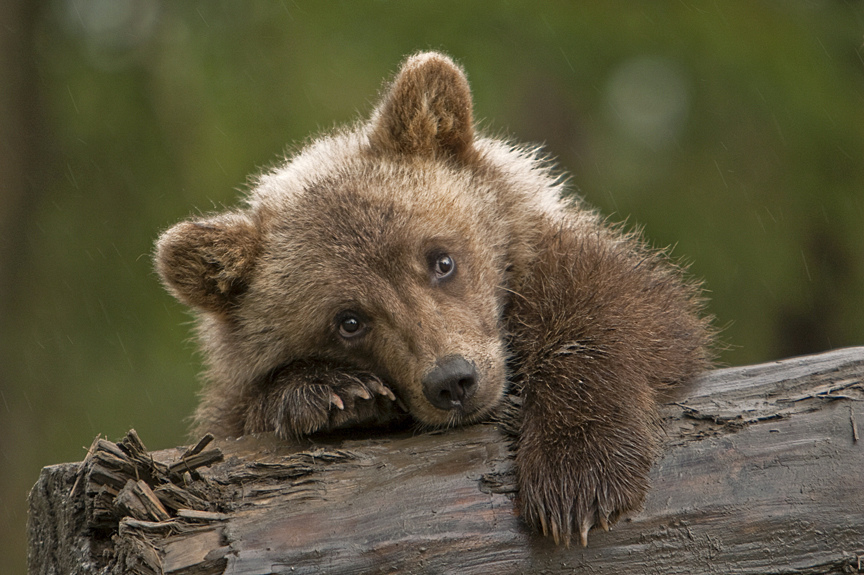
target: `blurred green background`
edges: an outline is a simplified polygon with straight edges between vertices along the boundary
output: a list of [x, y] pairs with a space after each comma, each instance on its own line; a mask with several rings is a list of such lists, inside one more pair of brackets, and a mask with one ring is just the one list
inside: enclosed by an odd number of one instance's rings
[[864, 343], [864, 3], [834, 0], [646, 2], [371, 2], [84, 0], [7, 0], [0, 16], [0, 411], [0, 573], [25, 572], [26, 495], [43, 465], [81, 459], [96, 433], [116, 439], [133, 426], [152, 450], [185, 443], [186, 418], [194, 407], [199, 363], [190, 336], [189, 315], [160, 287], [149, 260], [153, 241], [162, 229], [192, 213], [232, 205], [249, 177], [313, 134], [368, 112], [381, 85], [407, 53], [430, 48], [448, 51], [466, 67], [475, 93], [475, 112], [485, 130], [544, 145], [572, 175], [572, 187], [614, 219], [641, 224], [654, 245], [673, 245], [705, 282], [728, 349], [721, 360], [731, 366]]

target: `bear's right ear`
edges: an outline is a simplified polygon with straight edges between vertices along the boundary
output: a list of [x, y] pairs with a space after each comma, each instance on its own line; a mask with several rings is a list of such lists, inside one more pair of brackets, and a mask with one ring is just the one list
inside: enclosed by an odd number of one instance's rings
[[213, 217], [187, 221], [177, 224], [163, 233], [156, 243], [155, 266], [164, 284], [173, 295], [184, 304], [206, 311], [226, 311], [247, 288], [247, 281], [259, 250], [259, 231], [246, 215], [238, 213], [228, 213]]
[[474, 131], [471, 93], [467, 79], [461, 68], [445, 55], [434, 52], [414, 54], [406, 60], [371, 117], [370, 141], [374, 149], [381, 152], [432, 157], [453, 158], [463, 161], [469, 161], [474, 155]]

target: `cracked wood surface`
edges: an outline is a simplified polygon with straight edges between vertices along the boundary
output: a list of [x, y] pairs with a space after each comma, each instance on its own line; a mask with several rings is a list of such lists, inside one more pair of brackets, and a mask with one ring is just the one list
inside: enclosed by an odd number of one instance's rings
[[96, 447], [85, 462], [46, 467], [31, 494], [29, 563], [31, 573], [168, 573], [179, 574], [362, 573], [689, 573], [759, 574], [864, 572], [864, 443], [859, 434], [864, 417], [864, 348], [852, 348], [761, 365], [718, 370], [704, 375], [687, 393], [671, 399], [662, 412], [668, 445], [652, 471], [652, 487], [643, 510], [615, 524], [610, 532], [591, 531], [588, 547], [559, 548], [528, 531], [514, 511], [512, 469], [507, 444], [494, 425], [481, 425], [434, 434], [319, 440], [299, 446], [286, 445], [269, 435], [215, 443], [224, 459], [204, 443], [184, 452], [181, 448], [142, 455], [134, 437]]

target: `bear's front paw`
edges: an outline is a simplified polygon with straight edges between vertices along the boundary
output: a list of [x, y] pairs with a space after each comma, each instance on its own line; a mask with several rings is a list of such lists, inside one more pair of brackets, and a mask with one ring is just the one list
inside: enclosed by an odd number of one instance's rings
[[650, 457], [623, 458], [593, 457], [594, 453], [574, 452], [563, 454], [524, 453], [521, 449], [516, 459], [519, 472], [519, 503], [522, 515], [526, 522], [545, 536], [551, 535], [556, 544], [564, 543], [568, 547], [572, 538], [578, 534], [582, 546], [587, 546], [588, 531], [596, 526], [608, 531], [610, 525], [626, 512], [640, 509], [648, 486], [647, 472], [650, 467]]
[[274, 431], [279, 437], [294, 438], [320, 431], [328, 431], [356, 425], [368, 425], [383, 424], [398, 418], [407, 412], [402, 403], [378, 377], [370, 373], [332, 369], [314, 362], [304, 362], [289, 365], [271, 375], [266, 391], [248, 411], [245, 426], [245, 432]]

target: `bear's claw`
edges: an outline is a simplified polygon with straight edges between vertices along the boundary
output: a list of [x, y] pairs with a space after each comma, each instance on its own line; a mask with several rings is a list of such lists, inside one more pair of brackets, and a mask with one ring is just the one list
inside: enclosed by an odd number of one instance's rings
[[338, 393], [335, 389], [330, 391], [330, 407], [334, 406], [341, 411], [346, 410], [346, 401], [350, 407], [354, 405], [354, 400], [357, 399], [368, 401], [374, 398], [370, 390], [379, 396], [395, 401], [396, 397], [391, 390], [373, 378], [362, 383], [360, 379], [352, 378], [352, 383], [343, 388], [338, 388]]
[[585, 519], [582, 523], [580, 533], [580, 542], [583, 547], [587, 547], [588, 541], [588, 533], [591, 528], [591, 521]]
[[607, 516], [600, 514], [598, 523], [600, 527], [603, 531], [608, 532], [610, 529], [610, 527]]
[[330, 398], [330, 405], [333, 406], [335, 405], [340, 411], [345, 409], [344, 403], [339, 395], [331, 391]]

